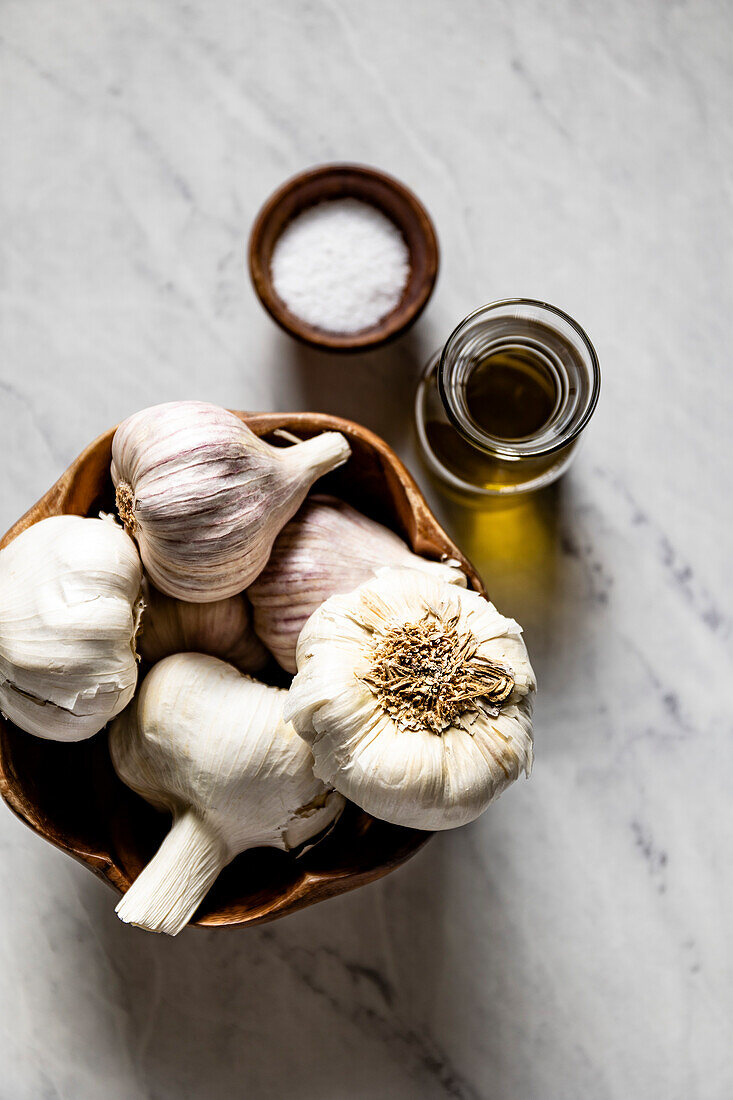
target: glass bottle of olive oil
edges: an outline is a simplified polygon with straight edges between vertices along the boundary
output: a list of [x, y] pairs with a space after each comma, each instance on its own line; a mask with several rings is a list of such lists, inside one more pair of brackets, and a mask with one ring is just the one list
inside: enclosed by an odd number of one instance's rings
[[531, 300], [513, 299], [482, 307], [459, 324], [442, 350], [429, 361], [417, 391], [416, 418], [421, 447], [428, 465], [452, 491], [477, 497], [515, 494], [548, 485], [563, 473], [571, 461], [579, 436], [593, 412], [598, 399], [600, 374], [597, 356], [585, 333], [569, 316], [551, 306]]

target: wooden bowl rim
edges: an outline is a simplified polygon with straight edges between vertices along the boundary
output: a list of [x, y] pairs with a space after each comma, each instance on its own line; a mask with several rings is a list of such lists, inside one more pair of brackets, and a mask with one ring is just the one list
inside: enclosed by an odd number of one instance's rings
[[[267, 436], [279, 429], [309, 435], [322, 431], [333, 430], [358, 440], [377, 453], [393, 471], [404, 490], [415, 529], [413, 549], [417, 552], [439, 553], [458, 560], [475, 590], [485, 594], [483, 583], [470, 562], [444, 531], [433, 514], [415, 480], [395, 453], [378, 435], [353, 422], [333, 415], [312, 413], [254, 413], [232, 410], [258, 435]], [[403, 863], [418, 851], [434, 834], [415, 830], [401, 830], [406, 839], [395, 857], [364, 871], [329, 873], [304, 870], [292, 889], [287, 891], [278, 909], [248, 910], [239, 915], [211, 912], [191, 924], [201, 927], [222, 927], [250, 925], [266, 922], [379, 879]], [[12, 758], [6, 756], [4, 731], [0, 739], [0, 795], [14, 813], [33, 831], [86, 866], [122, 894], [132, 883], [110, 851], [92, 851], [74, 844], [72, 839], [46, 827], [42, 819], [30, 816], [31, 804], [22, 797], [14, 782]], [[110, 446], [115, 426], [99, 436], [83, 450], [48, 491], [9, 529], [0, 541], [0, 550], [32, 524], [48, 516], [66, 514], [63, 504], [79, 472], [101, 447]]]
[[[302, 343], [320, 350], [347, 352], [356, 352], [374, 349], [395, 339], [406, 331], [422, 313], [434, 289], [439, 267], [440, 256], [436, 230], [428, 211], [414, 192], [395, 177], [373, 167], [357, 163], [337, 162], [312, 167], [287, 179], [265, 200], [256, 217], [249, 237], [248, 258], [250, 275], [257, 296], [270, 316], [280, 328]], [[353, 333], [335, 333], [320, 329], [306, 322], [290, 311], [275, 292], [270, 273], [271, 248], [265, 255], [263, 239], [270, 222], [282, 202], [314, 181], [340, 176], [347, 180], [372, 180], [395, 193], [413, 212], [424, 238], [427, 258], [427, 270], [416, 297], [408, 303], [401, 302], [372, 328]], [[354, 191], [354, 197], [369, 203], [362, 193]], [[298, 214], [320, 200], [303, 205]], [[393, 220], [404, 234], [404, 227], [392, 216]]]

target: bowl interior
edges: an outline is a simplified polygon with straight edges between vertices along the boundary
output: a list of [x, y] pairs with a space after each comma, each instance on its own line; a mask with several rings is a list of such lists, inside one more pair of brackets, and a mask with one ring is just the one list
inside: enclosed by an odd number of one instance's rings
[[[360, 350], [382, 344], [402, 333], [419, 315], [432, 293], [438, 269], [438, 248], [436, 234], [429, 215], [414, 193], [392, 177], [373, 169], [354, 165], [331, 165], [310, 170], [288, 181], [271, 196], [260, 211], [251, 234], [249, 250], [250, 271], [255, 289], [263, 304], [275, 321], [293, 336], [313, 346], [334, 350]], [[340, 198], [354, 198], [375, 206], [396, 224], [405, 239], [410, 255], [410, 274], [402, 298], [394, 310], [374, 325], [355, 333], [333, 333], [316, 328], [292, 313], [276, 293], [272, 281], [270, 267], [273, 249], [281, 233], [291, 220], [306, 209], [321, 202]]]
[[[110, 765], [105, 732], [78, 744], [63, 744], [34, 737], [0, 719], [0, 792], [13, 810], [35, 831], [79, 860], [119, 890], [125, 891], [154, 853], [169, 828], [169, 817], [158, 813], [120, 782]], [[257, 849], [237, 857], [221, 875], [195, 915], [195, 923], [206, 925], [251, 924], [269, 920], [379, 878], [409, 858], [430, 835], [378, 821], [350, 804], [327, 838], [299, 856], [270, 849]], [[433, 517], [412, 478], [384, 442], [366, 430], [339, 418], [306, 414], [241, 415], [255, 432], [278, 442], [272, 431], [282, 427], [304, 439], [322, 430], [340, 430], [349, 437], [353, 455], [348, 464], [320, 481], [317, 489], [332, 492], [401, 534], [416, 551], [437, 559], [444, 554], [460, 559], [474, 588], [482, 590], [479, 578]], [[112, 430], [88, 447], [51, 490], [7, 533], [0, 546], [6, 544], [26, 527], [47, 516], [64, 513], [88, 515], [115, 511], [109, 470]]]

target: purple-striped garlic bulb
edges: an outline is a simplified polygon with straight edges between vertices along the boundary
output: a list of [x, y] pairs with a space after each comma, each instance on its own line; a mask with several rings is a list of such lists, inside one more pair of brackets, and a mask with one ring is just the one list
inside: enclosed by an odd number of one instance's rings
[[467, 578], [456, 566], [427, 560], [412, 552], [402, 539], [389, 529], [367, 517], [343, 501], [326, 495], [315, 495], [308, 498], [296, 515], [284, 528], [275, 541], [268, 563], [247, 593], [254, 610], [254, 630], [287, 672], [296, 673], [296, 647], [301, 630], [312, 613], [331, 595], [349, 592], [374, 575], [378, 569], [388, 566], [411, 568], [432, 574], [442, 580], [465, 587]]
[[220, 658], [246, 673], [255, 674], [262, 670], [270, 658], [267, 650], [254, 632], [250, 605], [244, 593], [207, 603], [193, 603], [176, 599], [163, 594], [146, 579], [143, 583], [144, 609], [141, 628], [137, 640], [138, 650], [145, 660], [153, 664], [170, 655], [183, 652], [196, 652]]
[[143, 410], [123, 421], [113, 437], [111, 474], [116, 488], [118, 511], [129, 533], [136, 539], [144, 566], [152, 582], [165, 594], [190, 602], [213, 602], [241, 592], [257, 577], [267, 560], [276, 535], [297, 510], [315, 480], [346, 461], [351, 451], [343, 434], [328, 431], [291, 447], [274, 447], [258, 437], [234, 414], [213, 404], [191, 401], [166, 403]]

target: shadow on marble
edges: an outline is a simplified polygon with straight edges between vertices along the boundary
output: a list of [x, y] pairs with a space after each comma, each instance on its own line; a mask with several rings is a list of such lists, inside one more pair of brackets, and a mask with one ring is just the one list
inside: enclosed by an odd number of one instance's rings
[[343, 416], [362, 424], [387, 440], [398, 452], [411, 430], [414, 393], [419, 375], [427, 356], [426, 345], [418, 334], [411, 331], [397, 341], [373, 352], [349, 355], [320, 352], [282, 336], [282, 360], [289, 367], [294, 392], [298, 394], [299, 408]]
[[[215, 1096], [259, 1098], [282, 1097], [409, 1096], [455, 1096], [474, 1100], [479, 1095], [455, 1067], [446, 1042], [457, 1029], [451, 1025], [452, 1005], [471, 1011], [470, 993], [449, 970], [443, 949], [444, 933], [442, 876], [447, 855], [439, 841], [392, 877], [387, 889], [384, 882], [259, 928], [218, 930], [187, 929], [175, 941], [122, 925], [114, 915], [115, 895], [90, 880], [81, 900], [110, 966], [100, 972], [96, 996], [112, 1003], [117, 1010], [99, 1016], [120, 1026], [116, 1041], [139, 1076], [142, 1097], [207, 1099]], [[430, 1020], [440, 1019], [440, 1033], [432, 1032]]]

